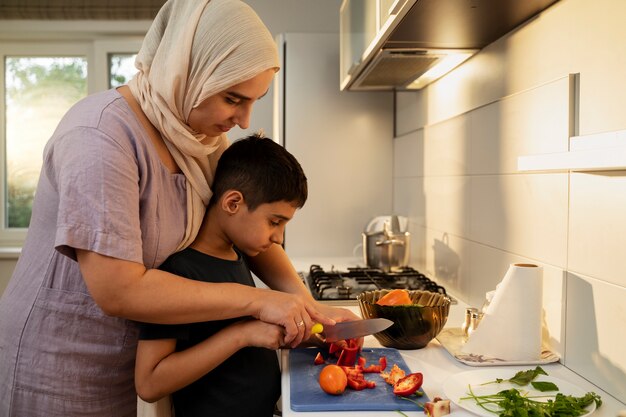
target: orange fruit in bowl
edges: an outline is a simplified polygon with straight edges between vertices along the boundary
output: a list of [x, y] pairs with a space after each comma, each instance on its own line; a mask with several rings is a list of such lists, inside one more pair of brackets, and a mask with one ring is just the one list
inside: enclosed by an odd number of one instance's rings
[[402, 289], [395, 289], [390, 291], [379, 299], [375, 304], [386, 306], [408, 305], [412, 304], [412, 302], [408, 292]]
[[319, 376], [319, 384], [323, 391], [329, 394], [336, 395], [340, 395], [345, 391], [347, 384], [347, 376], [343, 369], [336, 365], [330, 364], [323, 368]]

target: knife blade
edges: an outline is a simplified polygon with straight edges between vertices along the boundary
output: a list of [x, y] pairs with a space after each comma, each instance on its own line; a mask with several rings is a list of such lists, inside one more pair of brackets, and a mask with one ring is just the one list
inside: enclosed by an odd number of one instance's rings
[[324, 326], [322, 333], [326, 342], [335, 342], [340, 340], [357, 338], [373, 334], [381, 331], [393, 325], [393, 321], [383, 318], [376, 318], [372, 319], [367, 319], [343, 322], [339, 322], [332, 326]]

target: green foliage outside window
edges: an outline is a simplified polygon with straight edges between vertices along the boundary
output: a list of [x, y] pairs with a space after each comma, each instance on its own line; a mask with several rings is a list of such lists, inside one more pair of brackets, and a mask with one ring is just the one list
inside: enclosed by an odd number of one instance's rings
[[6, 121], [6, 192], [7, 203], [5, 225], [10, 228], [27, 228], [30, 222], [32, 204], [41, 167], [43, 146], [52, 134], [61, 117], [71, 106], [87, 94], [87, 63], [84, 58], [74, 57], [69, 58], [7, 57], [5, 61], [5, 98], [7, 114]]

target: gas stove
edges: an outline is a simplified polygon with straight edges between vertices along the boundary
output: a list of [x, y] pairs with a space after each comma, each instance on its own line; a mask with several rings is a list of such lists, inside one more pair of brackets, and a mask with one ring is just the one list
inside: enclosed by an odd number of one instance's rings
[[382, 289], [395, 289], [424, 290], [447, 295], [445, 288], [439, 285], [418, 271], [410, 267], [405, 267], [389, 272], [376, 269], [361, 267], [350, 267], [343, 271], [333, 270], [327, 271], [318, 265], [311, 265], [308, 274], [301, 274], [306, 285], [316, 300], [336, 303], [355, 304], [358, 296], [361, 292]]

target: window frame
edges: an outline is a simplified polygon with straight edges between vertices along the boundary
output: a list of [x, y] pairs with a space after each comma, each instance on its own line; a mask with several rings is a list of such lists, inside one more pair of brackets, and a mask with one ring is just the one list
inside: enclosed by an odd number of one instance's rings
[[[0, 248], [21, 248], [26, 237], [27, 228], [8, 228], [5, 223], [6, 215], [6, 141], [5, 56], [46, 56], [50, 57], [61, 56], [69, 56], [84, 57], [87, 61], [87, 94], [109, 89], [109, 73], [108, 60], [109, 54], [138, 52], [149, 23], [145, 21], [127, 22], [109, 22], [115, 24], [107, 25], [102, 22], [35, 22], [27, 26], [38, 29], [31, 31], [24, 31], [25, 24], [14, 21], [0, 21], [0, 97]], [[91, 26], [91, 30], [101, 28], [98, 32], [87, 33], [80, 30]]]

